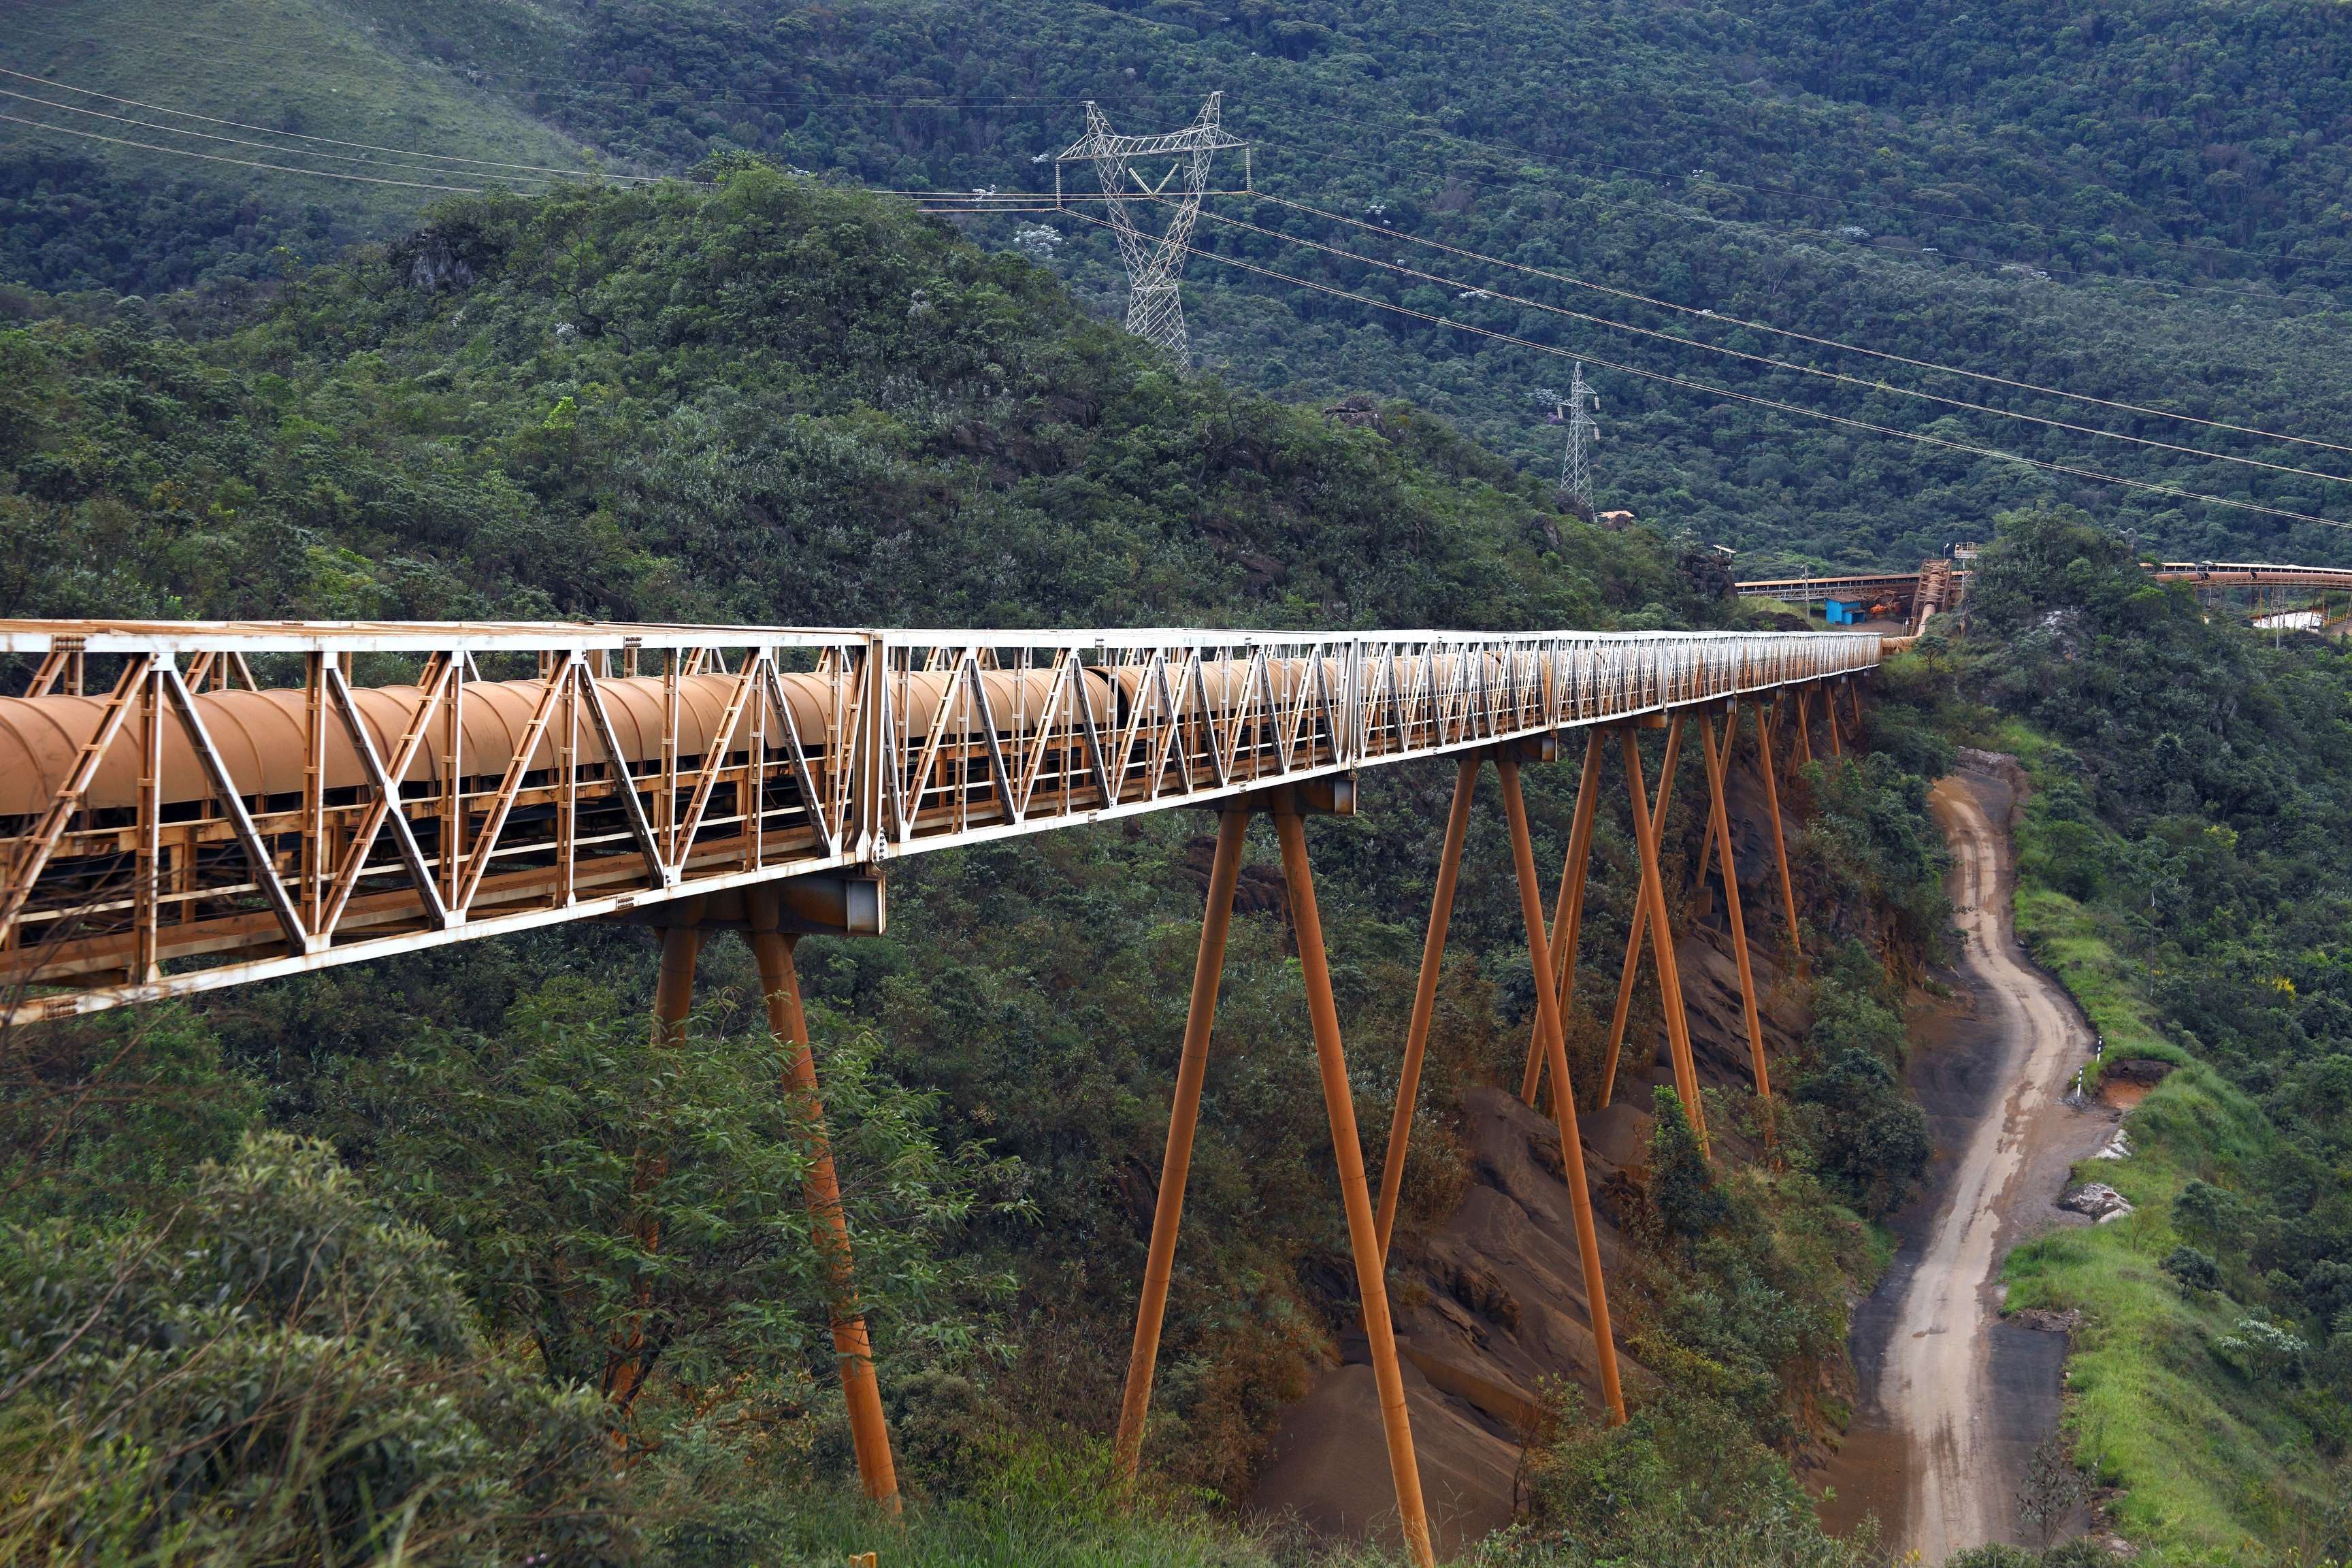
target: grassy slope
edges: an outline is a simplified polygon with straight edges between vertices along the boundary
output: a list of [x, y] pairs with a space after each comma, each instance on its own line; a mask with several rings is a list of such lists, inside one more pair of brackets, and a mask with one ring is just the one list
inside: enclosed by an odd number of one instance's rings
[[[459, 157], [582, 168], [587, 162], [569, 140], [415, 49], [394, 47], [390, 30], [320, 0], [24, 0], [0, 32], [0, 66], [84, 88], [211, 116], [386, 147], [424, 149]], [[352, 220], [378, 228], [411, 220], [434, 196], [430, 192], [272, 173], [143, 152], [0, 123], [0, 152], [34, 145], [104, 157], [119, 167], [257, 190], [272, 202], [323, 205]], [[18, 104], [5, 110], [138, 142], [166, 142], [241, 160], [287, 162], [269, 151], [163, 136], [142, 129]], [[392, 165], [399, 161], [379, 153], [373, 164], [320, 163], [385, 178], [435, 182], [438, 176]], [[16, 89], [150, 121], [169, 118], [11, 81]], [[486, 6], [474, 25], [503, 47], [527, 36], [500, 25], [501, 10]], [[199, 127], [214, 134], [269, 142], [249, 132], [216, 125]], [[320, 148], [324, 152], [359, 156], [353, 148]]]
[[[2189, 1300], [2158, 1266], [2179, 1241], [2167, 1218], [2172, 1202], [2190, 1179], [2215, 1179], [2260, 1155], [2272, 1134], [2254, 1106], [2214, 1072], [2159, 1033], [2138, 972], [2109, 941], [2098, 914], [2043, 881], [2035, 839], [2036, 814], [2030, 804], [2020, 844], [2016, 923], [2021, 942], [2074, 995], [2105, 1039], [2109, 1058], [2148, 1058], [2182, 1064], [2127, 1117], [2132, 1158], [2084, 1165], [2077, 1175], [2112, 1184], [2137, 1206], [2136, 1214], [2101, 1227], [2054, 1230], [2016, 1249], [2006, 1265], [2010, 1308], [2074, 1309], [2084, 1315], [2067, 1374], [2077, 1458], [2124, 1489], [2116, 1506], [2125, 1535], [2168, 1564], [2267, 1561], [2269, 1547], [2294, 1543], [2299, 1521], [2319, 1517], [2325, 1479], [2312, 1455], [2312, 1436], [2274, 1391], [2255, 1387], [2212, 1354], [2210, 1342], [2231, 1332], [2244, 1310], [2218, 1293]], [[2029, 728], [2011, 722], [2001, 741], [2035, 774], [2046, 743]]]

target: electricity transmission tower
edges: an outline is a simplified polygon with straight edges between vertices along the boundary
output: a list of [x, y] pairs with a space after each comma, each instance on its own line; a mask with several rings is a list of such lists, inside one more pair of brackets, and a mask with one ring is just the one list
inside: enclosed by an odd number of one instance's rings
[[1580, 362], [1576, 364], [1565, 412], [1568, 432], [1559, 482], [1560, 492], [1588, 521], [1596, 516], [1591, 477], [1591, 457], [1600, 429], [1591, 412], [1598, 405], [1598, 395], [1586, 382]]
[[[1248, 145], [1223, 132], [1218, 121], [1222, 93], [1213, 93], [1194, 121], [1180, 132], [1149, 136], [1118, 136], [1095, 101], [1086, 102], [1087, 133], [1055, 158], [1057, 197], [1062, 163], [1085, 162], [1094, 166], [1130, 286], [1126, 328], [1189, 363], [1189, 343], [1179, 295], [1179, 283], [1214, 153]], [[1170, 207], [1165, 225], [1156, 234], [1138, 220], [1133, 197]], [[1139, 162], [1156, 173], [1162, 160], [1168, 164], [1155, 184], [1136, 168]]]

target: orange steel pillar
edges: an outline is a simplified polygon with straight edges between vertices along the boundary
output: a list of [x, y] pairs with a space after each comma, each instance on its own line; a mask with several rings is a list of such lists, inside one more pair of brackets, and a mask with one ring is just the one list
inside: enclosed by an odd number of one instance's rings
[[1842, 757], [1843, 753], [1841, 721], [1835, 699], [1835, 687], [1824, 681], [1820, 687], [1829, 734], [1832, 757]]
[[[1602, 756], [1602, 731], [1597, 726], [1590, 729], [1574, 816], [1549, 936], [1555, 991], [1563, 1017], [1573, 1010], [1575, 970]], [[1520, 1097], [1527, 1105], [1534, 1106], [1545, 1059], [1538, 1019], [1531, 1022]]]
[[772, 1032], [785, 1049], [787, 1091], [803, 1100], [810, 1119], [809, 1149], [812, 1165], [805, 1196], [816, 1241], [827, 1275], [831, 1333], [839, 1363], [856, 1463], [866, 1495], [896, 1514], [901, 1504], [868, 1334], [853, 1280], [850, 1245], [836, 1173], [827, 1135], [793, 958], [794, 937], [756, 928], [747, 934], [767, 1004]]
[[[1670, 1004], [1664, 987], [1664, 951], [1672, 944], [1671, 931], [1665, 931], [1663, 945], [1659, 939], [1661, 933], [1650, 927], [1646, 901], [1637, 900], [1629, 932], [1611, 1026], [1598, 1105], [1606, 1109], [1613, 1097], [1613, 1085], [1629, 1018], [1641, 948], [1645, 933], [1649, 935], [1654, 956], [1660, 967], [1662, 1008], [1680, 1005], [1678, 983]], [[1657, 826], [1653, 833], [1662, 834], [1678, 773], [1678, 763], [1685, 720], [1679, 713], [1671, 720], [1652, 819]], [[1675, 1058], [1678, 1086], [1683, 1080], [1681, 1059]], [[1669, 1025], [1670, 1056], [1675, 1033]], [[1695, 1066], [1692, 1070], [1692, 1085], [1696, 1085]]]
[[1444, 950], [1480, 762], [1475, 753], [1465, 753], [1459, 761], [1453, 799], [1445, 831], [1391, 1124], [1375, 1217], [1380, 1251], [1384, 1260], [1391, 1236], [1422, 1067], [1440, 976]]
[[1573, 1090], [1557, 994], [1549, 983], [1552, 971], [1543, 923], [1540, 891], [1516, 760], [1507, 754], [1496, 757], [1499, 782], [1510, 829], [1522, 910], [1533, 966], [1538, 1025], [1552, 1074], [1551, 1105], [1569, 1188], [1603, 1395], [1612, 1426], [1626, 1420]]
[[1363, 1163], [1301, 817], [1286, 810], [1276, 816], [1330, 1130], [1333, 1140], [1402, 1535], [1419, 1568], [1433, 1568], [1434, 1560], [1385, 1288], [1384, 1271]]
[[1768, 1147], [1773, 1142], [1769, 1070], [1761, 1033], [1758, 997], [1753, 978], [1724, 787], [1730, 754], [1729, 742], [1737, 721], [1736, 710], [1727, 713], [1725, 744], [1717, 748], [1711, 715], [1698, 714], [1705, 764], [1712, 790], [1710, 826], [1720, 860], [1727, 921], [1730, 927], [1742, 997], [1743, 1019], [1749, 1044], [1755, 1092], [1766, 1104], [1765, 1137]]
[[1790, 695], [1793, 698], [1797, 720], [1801, 763], [1810, 764], [1815, 760], [1810, 735], [1808, 687], [1801, 684], [1793, 689]]
[[1787, 853], [1778, 793], [1771, 721], [1760, 698], [1754, 704], [1760, 772], [1766, 794], [1767, 812], [1787, 923], [1788, 954], [1791, 972], [1801, 979], [1806, 973], [1806, 964], [1793, 898], [1792, 882]]
[[[666, 1048], [679, 1048], [685, 1042], [700, 942], [699, 930], [690, 923], [664, 928], [655, 1000], [654, 1045]], [[636, 1290], [638, 1310], [626, 1316], [608, 1352], [603, 1384], [607, 1395], [625, 1409], [638, 1393], [651, 1363], [644, 1334], [643, 1309], [649, 1304], [649, 1287], [641, 1281]], [[633, 1185], [641, 1192], [651, 1187], [666, 1171], [666, 1158], [661, 1152], [640, 1150], [636, 1152]], [[647, 1251], [657, 1249], [660, 1240], [657, 1223], [641, 1215], [631, 1221], [631, 1228]]]
[[[1677, 1083], [1687, 1118], [1704, 1155], [1710, 1150], [1687, 1029], [1677, 963], [1667, 916], [1658, 858], [1658, 832], [1663, 817], [1654, 822], [1648, 805], [1635, 730], [1629, 724], [1621, 731], [1643, 885], [1643, 897], [1647, 905], [1669, 1042]], [[1661, 802], [1667, 779], [1662, 775]]]
[[1130, 1481], [1138, 1471], [1203, 1083], [1209, 1046], [1249, 814], [1246, 808], [1229, 808], [1221, 814], [1177, 1081], [1163, 1159], [1144, 1282], [1132, 1343], [1115, 1451], [1120, 1478]]
[[656, 1043], [667, 1048], [683, 1046], [700, 944], [700, 931], [692, 925], [665, 927], [656, 994]]

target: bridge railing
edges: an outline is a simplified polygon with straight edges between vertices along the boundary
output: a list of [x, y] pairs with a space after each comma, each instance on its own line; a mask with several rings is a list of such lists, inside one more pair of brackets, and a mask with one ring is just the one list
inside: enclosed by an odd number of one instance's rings
[[1878, 662], [1879, 638], [1863, 634], [1397, 632], [1351, 635], [1160, 630], [931, 632], [721, 626], [0, 622], [0, 655], [13, 656], [23, 695], [0, 698], [0, 1016], [68, 1013], [824, 873], [875, 867], [906, 854], [1221, 798], [1282, 784], [1863, 671]]

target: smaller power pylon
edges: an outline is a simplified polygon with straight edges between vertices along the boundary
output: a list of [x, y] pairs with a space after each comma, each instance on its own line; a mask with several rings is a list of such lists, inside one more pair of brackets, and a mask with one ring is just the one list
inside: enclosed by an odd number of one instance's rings
[[[1115, 135], [1097, 102], [1086, 102], [1087, 133], [1055, 158], [1057, 197], [1062, 163], [1085, 162], [1093, 164], [1130, 285], [1126, 328], [1189, 363], [1189, 344], [1178, 286], [1215, 152], [1246, 148], [1248, 144], [1222, 132], [1219, 121], [1222, 93], [1212, 93], [1197, 119], [1181, 132], [1149, 136]], [[1137, 197], [1170, 207], [1166, 223], [1157, 234], [1138, 221], [1131, 199]], [[1133, 166], [1139, 161], [1155, 166], [1165, 158], [1167, 169], [1154, 184]]]
[[1598, 405], [1598, 395], [1586, 381], [1580, 361], [1575, 366], [1570, 393], [1564, 405], [1556, 413], [1555, 419], [1564, 419], [1568, 429], [1559, 489], [1562, 497], [1588, 521], [1596, 515], [1591, 472], [1591, 454], [1600, 429], [1591, 414]]

